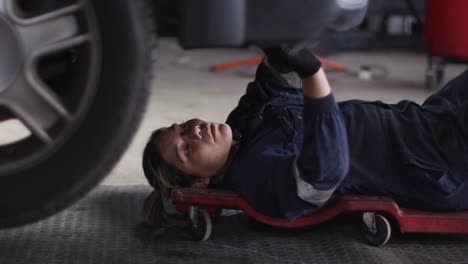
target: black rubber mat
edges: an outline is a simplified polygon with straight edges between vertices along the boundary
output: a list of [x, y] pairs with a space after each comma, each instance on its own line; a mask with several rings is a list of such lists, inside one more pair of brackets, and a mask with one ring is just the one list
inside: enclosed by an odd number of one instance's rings
[[352, 216], [341, 217], [319, 226], [298, 230], [276, 229], [256, 223], [242, 214], [232, 214], [221, 216], [215, 219], [211, 238], [205, 242], [192, 242], [183, 230], [174, 228], [167, 229], [163, 232], [147, 229], [139, 224], [138, 218], [142, 200], [150, 192], [150, 188], [142, 186], [118, 187], [100, 186], [82, 200], [64, 211], [50, 218], [31, 225], [19, 228], [0, 230], [0, 263], [29, 263], [59, 264], [88, 263], [104, 264], [109, 263], [321, 263], [438, 263], [468, 263], [468, 236], [442, 235], [408, 235], [394, 234], [388, 244], [380, 248], [370, 247], [363, 242], [357, 223]]

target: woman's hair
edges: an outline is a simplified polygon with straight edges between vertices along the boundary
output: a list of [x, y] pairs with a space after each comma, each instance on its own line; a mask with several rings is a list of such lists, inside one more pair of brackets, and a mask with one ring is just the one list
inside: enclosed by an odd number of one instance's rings
[[160, 227], [168, 221], [168, 216], [165, 211], [163, 203], [165, 199], [170, 199], [170, 194], [172, 189], [178, 187], [190, 187], [194, 182], [196, 178], [183, 172], [177, 168], [167, 163], [162, 157], [155, 143], [158, 137], [163, 131], [163, 129], [158, 129], [152, 133], [144, 149], [142, 163], [144, 173], [149, 183], [154, 189], [152, 193], [145, 199], [142, 214], [143, 222], [149, 226]]

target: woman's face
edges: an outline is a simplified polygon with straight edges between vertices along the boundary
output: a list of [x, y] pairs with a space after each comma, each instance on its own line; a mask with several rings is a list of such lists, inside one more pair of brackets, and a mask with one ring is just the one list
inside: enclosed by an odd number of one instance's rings
[[204, 121], [199, 119], [192, 119], [180, 124], [176, 124], [164, 129], [162, 133], [155, 139], [155, 146], [164, 160], [173, 166], [188, 174], [202, 178], [209, 178], [218, 174], [223, 170], [228, 158], [229, 153], [232, 143], [232, 132], [230, 127], [226, 124], [213, 123]]

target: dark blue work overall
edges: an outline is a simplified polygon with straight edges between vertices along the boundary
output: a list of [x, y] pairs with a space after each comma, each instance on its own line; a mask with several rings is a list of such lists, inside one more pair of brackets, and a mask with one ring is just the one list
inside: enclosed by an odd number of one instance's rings
[[333, 94], [320, 99], [303, 98], [302, 89], [292, 89], [285, 86], [265, 64], [261, 64], [257, 71], [255, 81], [249, 84], [246, 92], [228, 118], [227, 122], [239, 136], [231, 151], [230, 164], [219, 186], [235, 191], [242, 196], [258, 211], [267, 215], [292, 219], [314, 212], [329, 200], [342, 194], [381, 195], [392, 197], [401, 207], [436, 211], [468, 209], [468, 70], [429, 98], [421, 105], [408, 101], [402, 101], [396, 104], [386, 104], [380, 101], [370, 102], [355, 100], [336, 103]]

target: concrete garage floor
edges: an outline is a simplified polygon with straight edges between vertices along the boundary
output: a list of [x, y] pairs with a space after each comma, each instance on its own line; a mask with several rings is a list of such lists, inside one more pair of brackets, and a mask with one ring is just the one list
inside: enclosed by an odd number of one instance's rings
[[[151, 131], [159, 127], [170, 125], [175, 122], [180, 122], [192, 117], [196, 117], [214, 121], [223, 122], [229, 113], [236, 105], [246, 86], [253, 78], [254, 68], [240, 69], [214, 73], [209, 71], [212, 65], [256, 56], [261, 53], [257, 50], [200, 50], [182, 51], [172, 39], [161, 39], [159, 50], [159, 59], [156, 65], [156, 78], [153, 85], [153, 93], [144, 120], [131, 145], [122, 159], [111, 173], [101, 184], [106, 185], [132, 185], [147, 184], [141, 169], [141, 152]], [[378, 52], [341, 53], [327, 58], [345, 65], [352, 70], [358, 70], [361, 65], [379, 65], [385, 67], [389, 74], [382, 80], [363, 81], [346, 73], [329, 73], [329, 79], [336, 97], [339, 101], [352, 99], [375, 100], [380, 100], [391, 103], [404, 99], [413, 100], [421, 104], [433, 91], [425, 90], [424, 76], [427, 60], [424, 54], [386, 51]], [[466, 69], [467, 65], [448, 65], [445, 79], [449, 80]]]
[[[230, 212], [214, 219], [213, 232], [209, 240], [203, 243], [190, 241], [185, 231], [179, 228], [170, 228], [155, 230], [143, 227], [139, 220], [141, 204], [150, 191], [140, 166], [142, 150], [151, 131], [156, 128], [195, 117], [222, 122], [244, 92], [248, 82], [252, 80], [253, 69], [239, 69], [216, 73], [210, 72], [209, 67], [215, 64], [259, 55], [257, 50], [212, 50], [182, 51], [173, 40], [163, 39], [160, 44], [160, 57], [155, 69], [157, 77], [153, 85], [153, 91], [145, 118], [132, 143], [121, 160], [100, 186], [81, 200], [60, 213], [38, 222], [22, 227], [0, 230], [0, 264], [43, 263], [53, 264], [88, 263], [104, 264], [109, 263], [313, 263], [435, 263], [466, 263], [468, 255], [468, 236], [440, 235], [403, 235], [394, 232], [389, 243], [381, 248], [370, 247], [363, 242], [356, 219], [348, 216], [339, 217], [323, 224], [299, 230], [277, 229], [261, 225], [242, 214]], [[377, 64], [387, 68], [389, 74], [384, 80], [364, 81], [345, 73], [330, 73], [329, 78], [338, 100], [358, 99], [396, 102], [402, 99], [409, 99], [420, 103], [433, 92], [424, 88], [425, 55], [399, 52], [341, 53], [328, 58], [357, 70], [362, 64]], [[459, 65], [447, 67], [447, 81], [461, 72], [467, 67]]]

